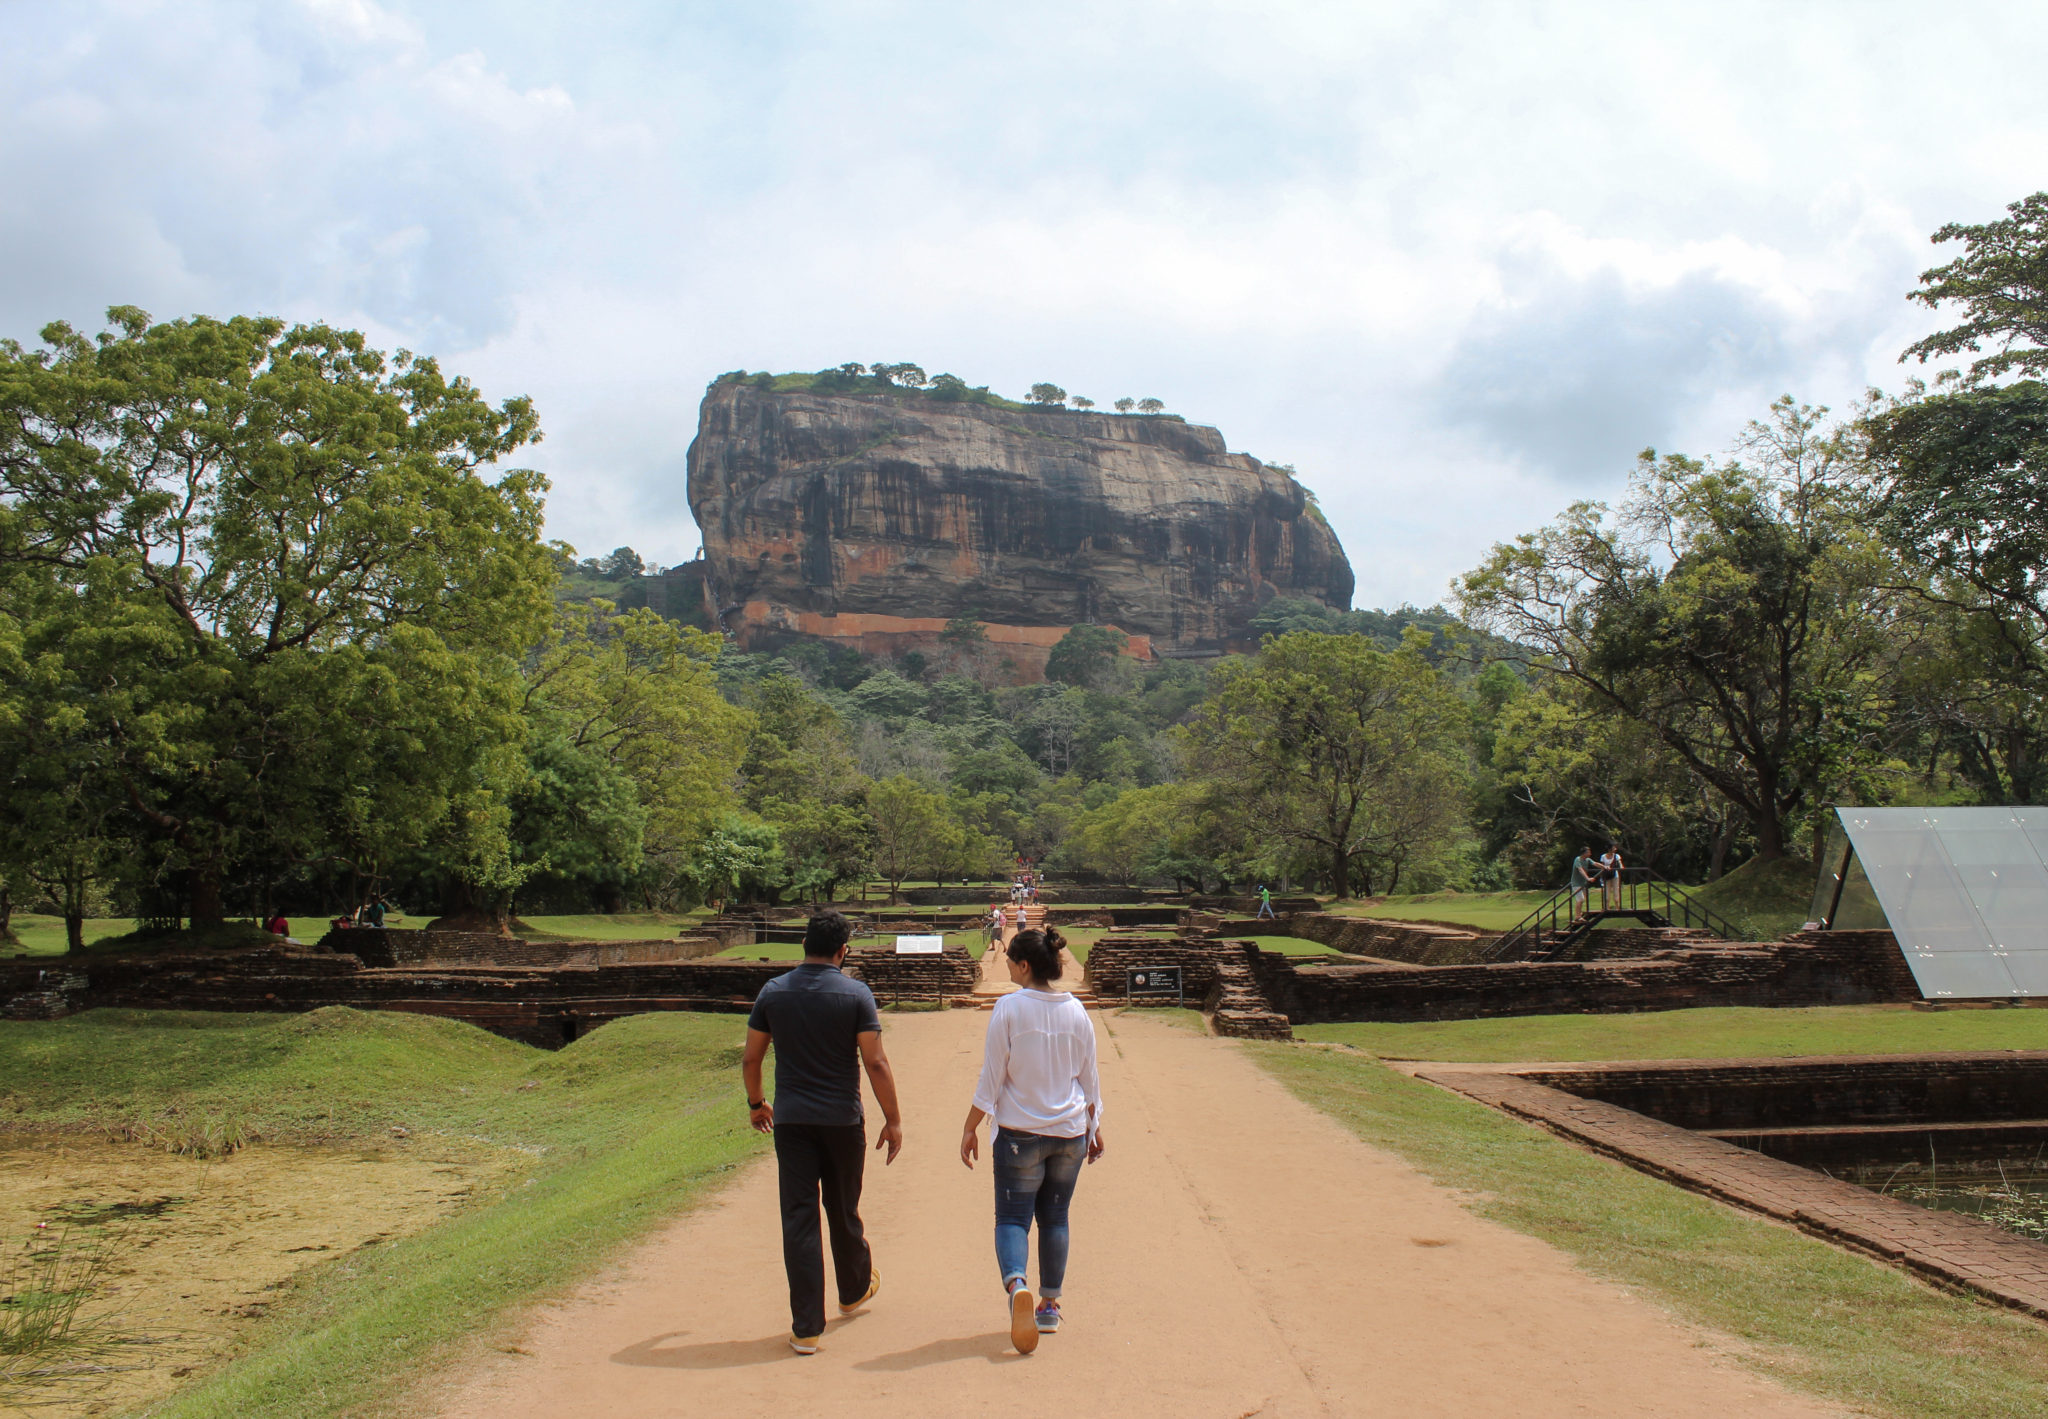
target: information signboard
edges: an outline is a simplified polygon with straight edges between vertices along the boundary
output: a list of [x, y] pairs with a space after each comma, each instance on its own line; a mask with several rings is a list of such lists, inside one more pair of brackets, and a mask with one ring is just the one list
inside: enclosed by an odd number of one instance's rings
[[943, 935], [896, 935], [894, 939], [895, 954], [939, 954], [943, 952], [944, 940]]
[[1178, 1003], [1184, 1003], [1182, 968], [1178, 966], [1135, 967], [1127, 970], [1127, 999], [1162, 999], [1170, 996]]

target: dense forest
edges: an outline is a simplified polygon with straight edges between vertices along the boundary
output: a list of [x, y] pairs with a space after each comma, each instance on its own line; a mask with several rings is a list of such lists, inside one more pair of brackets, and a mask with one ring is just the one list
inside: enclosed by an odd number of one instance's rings
[[[37, 347], [0, 347], [0, 908], [33, 901], [78, 921], [109, 912], [203, 925], [277, 906], [334, 911], [377, 895], [487, 923], [518, 909], [688, 905], [708, 900], [829, 898], [857, 882], [987, 880], [1020, 857], [1118, 882], [1298, 884], [1339, 895], [1556, 883], [1575, 845], [1597, 838], [1680, 880], [1811, 853], [1824, 811], [1835, 803], [2040, 803], [2044, 790], [2048, 531], [2048, 193], [1993, 222], [1935, 233], [1961, 252], [1926, 274], [1911, 298], [1960, 318], [1904, 355], [1961, 364], [1838, 417], [1783, 398], [1716, 457], [1645, 451], [1618, 506], [1575, 502], [1554, 522], [1476, 556], [1445, 609], [1339, 612], [1309, 602], [1270, 602], [1255, 655], [1139, 663], [1107, 629], [1076, 625], [1055, 648], [1044, 684], [1010, 685], [972, 620], [953, 621], [934, 649], [883, 662], [814, 642], [749, 654], [648, 602], [646, 568], [629, 547], [590, 559], [541, 538], [544, 478], [503, 468], [539, 431], [526, 400], [493, 404], [426, 358], [378, 353], [354, 332], [247, 317], [160, 322], [120, 307], [97, 338], [52, 324]], [[908, 381], [914, 365], [846, 366], [803, 377], [817, 386]], [[936, 398], [995, 398], [948, 376]]]

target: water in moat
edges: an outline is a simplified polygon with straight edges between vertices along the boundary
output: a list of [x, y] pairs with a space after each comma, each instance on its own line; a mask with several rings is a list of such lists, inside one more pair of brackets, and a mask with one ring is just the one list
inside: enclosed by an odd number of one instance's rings
[[1967, 1213], [2034, 1240], [2048, 1242], [2048, 1169], [2042, 1159], [2032, 1153], [2001, 1165], [1973, 1160], [1967, 1169], [1917, 1164], [1907, 1169], [1859, 1169], [1846, 1174], [1846, 1179], [1879, 1192], [1931, 1209]]

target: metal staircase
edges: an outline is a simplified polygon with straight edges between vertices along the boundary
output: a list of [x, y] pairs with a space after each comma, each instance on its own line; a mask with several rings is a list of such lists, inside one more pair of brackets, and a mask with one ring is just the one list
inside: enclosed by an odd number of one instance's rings
[[[1605, 921], [1624, 919], [1655, 928], [1684, 927], [1707, 932], [1726, 940], [1739, 939], [1739, 929], [1690, 895], [1685, 889], [1647, 868], [1625, 868], [1618, 889], [1605, 897], [1597, 884], [1588, 891], [1586, 915], [1574, 918], [1571, 887], [1561, 888], [1510, 931], [1495, 940], [1478, 957], [1485, 962], [1550, 961], [1565, 957]], [[1610, 896], [1615, 906], [1605, 905]]]

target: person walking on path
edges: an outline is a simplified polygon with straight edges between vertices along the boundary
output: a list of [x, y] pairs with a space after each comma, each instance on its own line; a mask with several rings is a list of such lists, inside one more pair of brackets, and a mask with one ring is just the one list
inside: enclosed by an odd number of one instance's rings
[[[816, 1353], [824, 1327], [824, 1277], [820, 1235], [820, 1198], [830, 1239], [841, 1314], [851, 1313], [878, 1294], [880, 1279], [859, 1213], [866, 1145], [857, 1060], [864, 1067], [885, 1121], [875, 1144], [893, 1164], [902, 1146], [901, 1117], [893, 1073], [882, 1045], [877, 1007], [871, 989], [840, 971], [852, 930], [844, 915], [830, 909], [809, 919], [801, 965], [762, 986], [749, 1019], [741, 1069], [752, 1127], [774, 1137], [778, 1169], [784, 1262], [790, 1293], [793, 1349], [802, 1356]], [[762, 1064], [772, 1043], [775, 1053], [775, 1094], [771, 1103], [762, 1090]]]
[[1574, 926], [1587, 915], [1589, 889], [1599, 877], [1599, 868], [1593, 856], [1593, 848], [1589, 845], [1582, 848], [1578, 856], [1574, 859], [1570, 870], [1569, 883], [1571, 892], [1572, 920]]
[[1270, 891], [1266, 885], [1262, 884], [1258, 887], [1259, 908], [1255, 919], [1277, 919], [1272, 906]]
[[[1094, 1031], [1085, 1007], [1070, 994], [1050, 987], [1061, 974], [1062, 936], [1055, 930], [1026, 929], [1012, 938], [1006, 951], [1011, 979], [1022, 988], [998, 1000], [987, 1030], [982, 1071], [964, 1123], [959, 1153], [965, 1167], [975, 1167], [980, 1122], [992, 1116], [997, 1127], [990, 1143], [995, 1195], [995, 1251], [1010, 1308], [1012, 1342], [1021, 1355], [1034, 1352], [1041, 1334], [1057, 1332], [1062, 1322], [1060, 1303], [1069, 1253], [1069, 1207], [1083, 1162], [1094, 1162], [1103, 1154], [1102, 1113]], [[1035, 1298], [1028, 1284], [1029, 1234], [1034, 1219], [1039, 1227], [1039, 1292]]]

